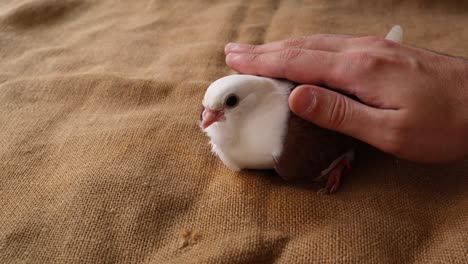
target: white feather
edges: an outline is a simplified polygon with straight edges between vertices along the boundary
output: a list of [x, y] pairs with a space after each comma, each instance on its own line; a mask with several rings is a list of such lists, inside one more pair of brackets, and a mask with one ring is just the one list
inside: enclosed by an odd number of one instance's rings
[[386, 36], [385, 38], [388, 40], [395, 41], [393, 42], [401, 43], [403, 39], [403, 30], [401, 26], [397, 25], [395, 26], [392, 27], [392, 28]]
[[210, 138], [213, 152], [220, 157], [224, 164], [232, 170], [249, 169], [269, 169], [274, 167], [273, 156], [281, 154], [283, 144], [283, 139], [287, 131], [287, 121], [289, 117], [288, 96], [293, 86], [290, 82], [249, 75], [230, 75], [217, 80], [208, 89], [203, 100], [204, 107], [218, 110], [222, 109], [225, 98], [232, 93], [240, 96], [239, 105], [230, 109], [224, 109], [224, 120], [215, 123], [204, 130]]

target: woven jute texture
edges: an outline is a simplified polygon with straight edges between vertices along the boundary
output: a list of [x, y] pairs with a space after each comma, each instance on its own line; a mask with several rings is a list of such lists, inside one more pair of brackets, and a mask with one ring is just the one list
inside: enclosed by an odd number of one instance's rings
[[207, 86], [214, 80], [232, 72], [224, 64], [223, 46], [230, 41], [260, 43], [296, 36], [321, 33], [336, 33], [383, 36], [396, 23], [405, 28], [405, 43], [468, 58], [468, 1], [368, 1], [360, 0], [260, 1], [70, 0], [22, 0], [17, 1], [0, 1], [0, 263], [413, 263], [466, 263], [468, 254], [468, 162], [439, 166], [427, 166], [399, 160], [363, 144], [358, 147], [358, 162], [336, 195], [323, 197], [315, 194], [321, 185], [314, 183], [286, 183], [270, 171], [230, 172], [210, 151], [208, 140], [198, 127], [200, 103]]

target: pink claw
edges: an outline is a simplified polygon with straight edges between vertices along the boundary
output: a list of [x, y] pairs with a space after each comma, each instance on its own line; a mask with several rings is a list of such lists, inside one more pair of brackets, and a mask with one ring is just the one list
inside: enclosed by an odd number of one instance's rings
[[345, 158], [344, 158], [329, 172], [327, 182], [325, 187], [319, 190], [319, 194], [330, 194], [335, 193], [338, 189], [340, 185], [341, 178], [343, 174], [349, 174], [351, 170], [351, 167], [349, 161]]

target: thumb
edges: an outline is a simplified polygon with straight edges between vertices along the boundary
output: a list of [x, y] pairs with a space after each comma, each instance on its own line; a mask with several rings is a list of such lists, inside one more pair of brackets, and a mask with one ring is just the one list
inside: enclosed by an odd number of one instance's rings
[[289, 104], [292, 111], [299, 116], [321, 127], [340, 132], [377, 146], [382, 139], [382, 132], [380, 129], [388, 113], [384, 110], [373, 108], [333, 91], [313, 85], [301, 85], [293, 90], [289, 98]]

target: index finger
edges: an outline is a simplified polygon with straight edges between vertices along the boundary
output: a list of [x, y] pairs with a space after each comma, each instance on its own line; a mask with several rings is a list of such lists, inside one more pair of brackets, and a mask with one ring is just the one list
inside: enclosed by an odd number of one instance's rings
[[347, 45], [347, 41], [345, 41], [353, 36], [345, 35], [317, 34], [318, 35], [305, 36], [278, 41], [271, 42], [260, 45], [256, 45], [237, 43], [229, 43], [226, 45], [224, 50], [225, 54], [234, 53], [263, 53], [277, 51], [288, 48], [296, 48], [318, 50], [339, 52], [345, 49]]
[[339, 89], [347, 92], [353, 95], [352, 87], [354, 87], [351, 68], [353, 68], [348, 60], [345, 59], [343, 53], [330, 52], [317, 50], [309, 50], [293, 48], [285, 49], [284, 50], [264, 53], [229, 53], [226, 57], [226, 63], [233, 69], [239, 72], [247, 74], [258, 75], [275, 78], [284, 78], [298, 83], [307, 84], [317, 84]]

